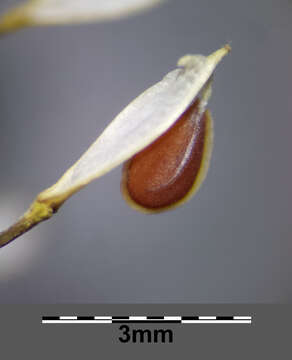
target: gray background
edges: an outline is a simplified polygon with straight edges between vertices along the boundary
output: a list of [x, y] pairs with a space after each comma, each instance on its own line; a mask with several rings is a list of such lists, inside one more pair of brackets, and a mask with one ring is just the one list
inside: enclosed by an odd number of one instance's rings
[[[1, 165], [0, 188], [0, 229], [7, 227], [25, 210], [37, 193], [54, 183], [67, 168], [72, 165], [121, 109], [142, 91], [157, 81], [175, 66], [177, 59], [185, 53], [209, 53], [231, 40], [232, 52], [219, 66], [215, 76], [213, 96], [210, 106], [215, 120], [215, 145], [210, 170], [203, 186], [193, 200], [175, 211], [157, 215], [145, 216], [127, 207], [119, 192], [120, 168], [99, 179], [70, 199], [55, 217], [0, 250], [0, 303], [115, 303], [119, 302], [160, 303], [197, 303], [292, 302], [291, 270], [292, 234], [291, 210], [292, 190], [291, 150], [292, 116], [292, 1], [263, 0], [245, 1], [220, 0], [174, 0], [138, 16], [110, 23], [25, 30], [0, 39], [0, 159]], [[17, 1], [1, 0], [0, 11]]]

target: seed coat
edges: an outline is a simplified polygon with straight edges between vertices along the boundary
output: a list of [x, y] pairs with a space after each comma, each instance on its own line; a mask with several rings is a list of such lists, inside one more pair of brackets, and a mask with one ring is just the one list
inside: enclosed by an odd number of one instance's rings
[[124, 164], [121, 185], [121, 190], [124, 197], [128, 204], [138, 210], [148, 213], [160, 212], [174, 208], [189, 200], [195, 193], [203, 181], [207, 172], [212, 149], [213, 137], [213, 132], [212, 119], [208, 110], [202, 114], [198, 114], [198, 110], [199, 100], [197, 99], [180, 117], [175, 124], [155, 141]]

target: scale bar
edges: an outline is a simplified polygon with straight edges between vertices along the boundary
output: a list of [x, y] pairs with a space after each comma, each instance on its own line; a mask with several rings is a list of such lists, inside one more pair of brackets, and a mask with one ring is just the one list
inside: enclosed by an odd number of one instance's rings
[[111, 324], [182, 324], [252, 324], [252, 316], [42, 316], [42, 324]]

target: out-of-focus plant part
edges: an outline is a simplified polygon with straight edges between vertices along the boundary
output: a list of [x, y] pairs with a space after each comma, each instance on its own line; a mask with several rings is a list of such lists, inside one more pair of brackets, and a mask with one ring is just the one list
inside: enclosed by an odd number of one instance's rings
[[160, 81], [145, 91], [135, 99], [112, 121], [98, 138], [72, 167], [67, 170], [57, 183], [39, 194], [26, 213], [13, 225], [8, 229], [0, 234], [0, 246], [5, 245], [40, 222], [51, 217], [69, 197], [97, 178], [105, 174], [115, 167], [131, 158], [156, 140], [170, 128], [200, 96], [199, 114], [204, 114], [211, 91], [210, 79], [217, 65], [230, 50], [229, 44], [208, 56], [196, 55], [187, 55], [178, 60], [178, 68], [170, 72]]
[[103, 21], [112, 20], [138, 13], [161, 3], [166, 0], [81, 0], [29, 0], [10, 10], [0, 17], [0, 34], [8, 33], [26, 27], [31, 26], [54, 25]]

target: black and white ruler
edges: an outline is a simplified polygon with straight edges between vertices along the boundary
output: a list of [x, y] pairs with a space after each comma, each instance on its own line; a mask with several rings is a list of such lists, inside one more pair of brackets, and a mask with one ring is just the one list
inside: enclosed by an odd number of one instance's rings
[[42, 316], [42, 324], [159, 324], [157, 323], [164, 324], [252, 324], [252, 316]]

